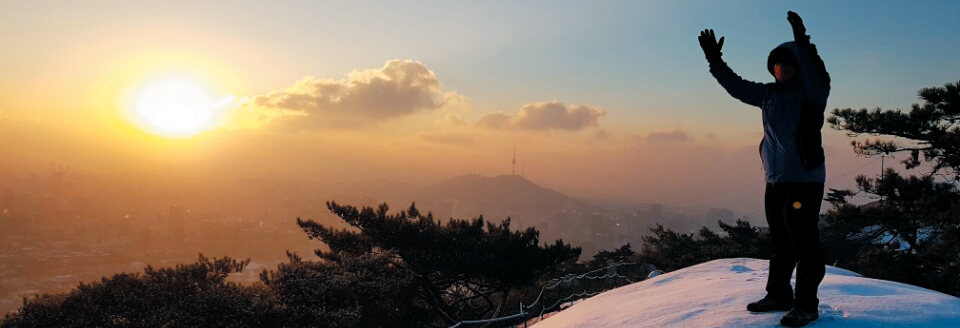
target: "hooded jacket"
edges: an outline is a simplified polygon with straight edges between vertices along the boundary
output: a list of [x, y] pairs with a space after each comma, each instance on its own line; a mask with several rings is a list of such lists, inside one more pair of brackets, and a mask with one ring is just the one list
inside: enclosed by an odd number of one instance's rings
[[730, 95], [747, 104], [761, 108], [764, 133], [760, 146], [760, 151], [767, 182], [771, 183], [790, 182], [808, 182], [823, 183], [825, 179], [825, 166], [821, 135], [826, 104], [830, 89], [830, 79], [814, 45], [807, 43], [786, 42], [775, 48], [768, 58], [768, 69], [772, 73], [774, 56], [792, 55], [796, 61], [797, 73], [794, 79], [785, 83], [758, 83], [744, 80], [730, 69], [722, 60], [715, 60], [710, 63], [710, 72]]

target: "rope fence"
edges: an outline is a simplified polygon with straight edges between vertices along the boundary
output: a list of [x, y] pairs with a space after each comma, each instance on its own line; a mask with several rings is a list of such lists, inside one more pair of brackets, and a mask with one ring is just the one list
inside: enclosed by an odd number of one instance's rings
[[632, 283], [646, 278], [647, 274], [655, 269], [648, 265], [632, 263], [615, 263], [602, 268], [578, 275], [571, 274], [554, 279], [543, 286], [535, 300], [527, 305], [521, 302], [519, 313], [505, 316], [479, 320], [464, 320], [448, 328], [489, 328], [526, 327], [529, 320], [538, 317], [542, 320], [546, 314], [559, 311], [571, 305], [578, 300], [594, 296], [605, 291]]

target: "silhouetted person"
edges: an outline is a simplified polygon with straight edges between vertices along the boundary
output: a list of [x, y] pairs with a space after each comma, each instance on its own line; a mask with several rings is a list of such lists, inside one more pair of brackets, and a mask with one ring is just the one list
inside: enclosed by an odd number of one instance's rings
[[[732, 71], [721, 58], [722, 36], [718, 43], [712, 29], [702, 31], [699, 41], [709, 63], [711, 73], [730, 95], [747, 104], [761, 108], [764, 135], [759, 149], [766, 177], [765, 212], [771, 234], [773, 247], [765, 298], [747, 305], [747, 309], [754, 312], [789, 311], [781, 320], [782, 325], [794, 327], [802, 326], [818, 318], [818, 306], [817, 289], [825, 274], [825, 269], [818, 227], [819, 214], [825, 179], [824, 152], [821, 143], [821, 131], [830, 85], [830, 79], [814, 45], [810, 43], [801, 19], [795, 12], [788, 12], [787, 18], [793, 29], [794, 41], [784, 43], [772, 50], [766, 66], [777, 82], [764, 84], [744, 80]], [[796, 289], [791, 288], [790, 280], [795, 267], [797, 272]]]

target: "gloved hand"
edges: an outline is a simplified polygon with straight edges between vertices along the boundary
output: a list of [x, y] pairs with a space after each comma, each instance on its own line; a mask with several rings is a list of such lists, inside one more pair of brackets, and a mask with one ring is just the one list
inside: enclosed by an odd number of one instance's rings
[[717, 41], [713, 29], [704, 29], [698, 38], [700, 45], [704, 52], [707, 61], [711, 63], [721, 60], [722, 53], [721, 50], [724, 41], [724, 37], [720, 38], [719, 42]]
[[809, 44], [810, 37], [806, 34], [806, 30], [803, 24], [802, 20], [798, 14], [792, 11], [788, 11], [787, 16], [788, 22], [791, 24], [796, 44]]

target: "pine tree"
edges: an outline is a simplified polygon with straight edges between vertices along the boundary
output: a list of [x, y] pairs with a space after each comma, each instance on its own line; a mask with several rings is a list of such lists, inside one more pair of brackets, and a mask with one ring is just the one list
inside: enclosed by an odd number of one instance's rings
[[764, 228], [751, 226], [748, 222], [738, 219], [735, 226], [718, 221], [724, 235], [718, 234], [706, 227], [702, 227], [697, 234], [683, 234], [665, 228], [661, 225], [650, 229], [653, 235], [643, 237], [644, 244], [638, 258], [643, 262], [652, 264], [658, 268], [668, 271], [674, 270], [712, 260], [725, 258], [740, 257], [748, 257], [766, 259], [770, 257], [770, 238], [768, 230]]
[[423, 215], [413, 204], [408, 210], [388, 215], [389, 206], [383, 204], [376, 208], [365, 207], [361, 209], [328, 201], [327, 208], [352, 227], [348, 229], [334, 229], [312, 221], [297, 220], [298, 224], [311, 239], [319, 239], [329, 247], [329, 251], [317, 250], [316, 254], [324, 260], [334, 263], [342, 263], [349, 259], [379, 254], [390, 254], [389, 265], [411, 275], [416, 282], [416, 289], [405, 301], [429, 311], [434, 315], [422, 325], [448, 326], [463, 320], [488, 318], [520, 306], [507, 303], [518, 290], [531, 285], [563, 262], [579, 257], [580, 250], [558, 240], [549, 245], [539, 245], [539, 232], [532, 227], [521, 231], [512, 231], [509, 218], [498, 224], [485, 221], [482, 217], [471, 220], [449, 220], [445, 225], [429, 214]]
[[922, 88], [917, 94], [923, 103], [913, 105], [910, 111], [875, 109], [834, 109], [827, 121], [835, 129], [846, 131], [852, 137], [864, 135], [889, 137], [852, 141], [853, 150], [859, 155], [872, 156], [903, 152], [909, 154], [902, 163], [906, 169], [924, 169], [924, 174], [905, 177], [891, 167], [876, 178], [857, 176], [856, 181], [860, 191], [877, 198], [875, 202], [859, 207], [848, 202], [858, 191], [830, 189], [826, 199], [835, 206], [824, 215], [832, 230], [842, 232], [843, 239], [832, 239], [844, 243], [857, 252], [857, 256], [844, 256], [850, 261], [848, 265], [864, 274], [912, 283], [960, 296], [960, 192], [956, 186], [960, 181], [960, 81], [939, 87]]
[[593, 260], [589, 262], [589, 268], [600, 268], [611, 264], [629, 262], [637, 254], [631, 249], [631, 245], [628, 243], [612, 251], [601, 250], [593, 256]]

